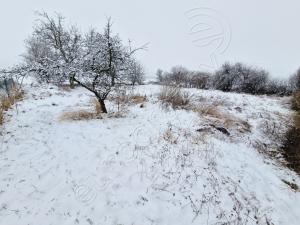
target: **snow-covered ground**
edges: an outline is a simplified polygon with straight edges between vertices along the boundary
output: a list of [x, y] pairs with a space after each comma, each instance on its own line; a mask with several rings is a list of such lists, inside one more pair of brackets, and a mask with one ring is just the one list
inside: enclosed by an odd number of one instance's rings
[[[141, 109], [140, 104], [128, 106], [128, 112], [122, 117], [106, 116], [102, 119], [83, 121], [68, 121], [60, 119], [64, 112], [83, 109], [92, 110], [90, 93], [80, 88], [70, 91], [65, 91], [49, 86], [31, 86], [27, 84], [25, 101], [19, 102], [6, 116], [6, 122], [2, 130], [0, 152], [0, 225], [64, 225], [69, 224], [104, 225], [134, 225], [233, 224], [261, 224], [296, 225], [300, 223], [300, 193], [292, 190], [283, 180], [300, 185], [300, 179], [292, 172], [281, 166], [279, 154], [276, 150], [280, 144], [280, 138], [287, 128], [290, 116], [286, 98], [276, 98], [190, 89], [194, 105], [200, 109], [201, 113], [190, 110], [168, 110], [161, 106], [157, 97], [159, 86], [149, 85], [137, 87], [134, 92], [147, 96], [147, 101]], [[231, 135], [227, 135], [214, 128], [220, 126], [226, 129]], [[116, 111], [116, 106], [108, 101], [108, 111]]]

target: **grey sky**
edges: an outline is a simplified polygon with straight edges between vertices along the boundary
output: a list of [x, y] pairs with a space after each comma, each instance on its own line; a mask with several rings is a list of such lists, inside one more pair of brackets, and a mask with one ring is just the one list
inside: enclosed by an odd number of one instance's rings
[[[183, 65], [191, 69], [202, 69], [211, 70], [225, 61], [235, 62], [239, 61], [263, 67], [270, 71], [274, 76], [286, 77], [300, 67], [300, 31], [299, 27], [300, 15], [300, 1], [296, 0], [200, 0], [123, 0], [112, 0], [108, 1], [100, 0], [1, 0], [0, 19], [1, 32], [0, 39], [0, 68], [12, 65], [20, 60], [19, 56], [24, 50], [24, 39], [30, 35], [35, 17], [34, 11], [59, 12], [66, 17], [68, 23], [75, 23], [84, 31], [93, 26], [102, 30], [106, 17], [111, 16], [114, 22], [114, 31], [118, 33], [126, 40], [130, 38], [136, 46], [150, 42], [148, 51], [140, 52], [138, 56], [146, 67], [149, 76], [153, 76], [157, 68], [168, 69], [175, 65]], [[215, 55], [218, 63], [213, 67], [207, 68], [211, 64], [210, 57], [214, 50], [214, 46], [217, 42], [211, 43], [207, 36], [203, 34], [191, 34], [192, 31], [199, 31], [199, 26], [211, 25], [219, 21], [222, 27], [215, 27], [212, 31], [213, 37], [217, 37], [218, 29], [225, 30], [225, 38], [230, 38], [226, 32], [231, 30], [231, 38], [228, 42], [228, 48], [223, 46], [224, 53]]]

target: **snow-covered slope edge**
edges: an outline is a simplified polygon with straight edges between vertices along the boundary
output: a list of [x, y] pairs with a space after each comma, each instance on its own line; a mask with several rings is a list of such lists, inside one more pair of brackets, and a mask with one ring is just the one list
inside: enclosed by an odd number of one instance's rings
[[[220, 113], [230, 119], [225, 121], [212, 117], [212, 113], [200, 114], [190, 110], [164, 110], [157, 100], [158, 86], [147, 85], [139, 87], [134, 91], [147, 96], [148, 100], [141, 109], [139, 105], [130, 106], [124, 118], [105, 118], [101, 120], [79, 121], [61, 121], [60, 116], [66, 111], [90, 108], [90, 95], [84, 90], [79, 88], [67, 93], [55, 87], [27, 87], [27, 98], [9, 112], [2, 136], [0, 152], [0, 224], [124, 224], [280, 224], [296, 225], [300, 219], [300, 193], [292, 190], [282, 180], [300, 184], [299, 178], [292, 172], [284, 168], [261, 151], [274, 155], [280, 143], [280, 136], [285, 130], [289, 122], [289, 110], [284, 104], [285, 99], [252, 96], [214, 91], [188, 90], [193, 96], [193, 103], [205, 108], [213, 104], [217, 106]], [[211, 124], [221, 124], [226, 122], [230, 136], [211, 128]], [[116, 106], [109, 103], [109, 111], [115, 110]]]

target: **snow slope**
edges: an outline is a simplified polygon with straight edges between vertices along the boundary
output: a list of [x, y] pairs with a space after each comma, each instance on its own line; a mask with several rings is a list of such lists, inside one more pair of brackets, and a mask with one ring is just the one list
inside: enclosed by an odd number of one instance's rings
[[[226, 128], [230, 133], [230, 137], [213, 128], [211, 124], [218, 125], [226, 123], [222, 119], [213, 117], [208, 113], [199, 114], [191, 110], [165, 110], [156, 98], [160, 87], [152, 85], [140, 86], [134, 92], [146, 95], [148, 100], [141, 109], [139, 105], [131, 105], [123, 118], [106, 117], [100, 120], [78, 121], [61, 121], [62, 112], [91, 108], [90, 100], [92, 96], [82, 88], [67, 92], [54, 87], [27, 84], [26, 89], [26, 98], [6, 115], [7, 121], [2, 129], [0, 152], [0, 225], [51, 225], [84, 224], [88, 225], [119, 224], [153, 225], [211, 224], [259, 224], [298, 225], [300, 220], [300, 193], [292, 190], [283, 180], [300, 185], [300, 180], [294, 173], [284, 168], [271, 155], [276, 157], [281, 135], [287, 129], [290, 113], [285, 98], [275, 98], [189, 89], [194, 103], [200, 107], [216, 106], [225, 116], [232, 119]], [[116, 105], [108, 102], [108, 111], [116, 111]]]

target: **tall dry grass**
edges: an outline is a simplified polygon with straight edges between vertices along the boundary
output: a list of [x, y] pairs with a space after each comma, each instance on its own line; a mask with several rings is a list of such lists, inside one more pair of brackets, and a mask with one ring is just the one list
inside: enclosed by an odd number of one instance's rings
[[4, 122], [4, 116], [5, 112], [11, 108], [16, 102], [22, 100], [24, 94], [23, 91], [19, 90], [15, 88], [14, 88], [10, 91], [9, 95], [4, 95], [0, 96], [0, 124], [1, 126]]
[[174, 86], [163, 86], [161, 90], [158, 97], [160, 101], [161, 101], [163, 106], [167, 107], [171, 106], [174, 109], [186, 108], [189, 104], [191, 100], [191, 96], [189, 93], [185, 92], [182, 91], [180, 87]]
[[91, 105], [92, 105], [94, 109], [93, 111], [83, 110], [71, 111], [65, 112], [59, 117], [60, 121], [76, 121], [87, 120], [102, 119], [102, 115], [101, 114], [102, 112], [101, 107], [99, 101], [95, 98], [94, 97], [91, 101]]

